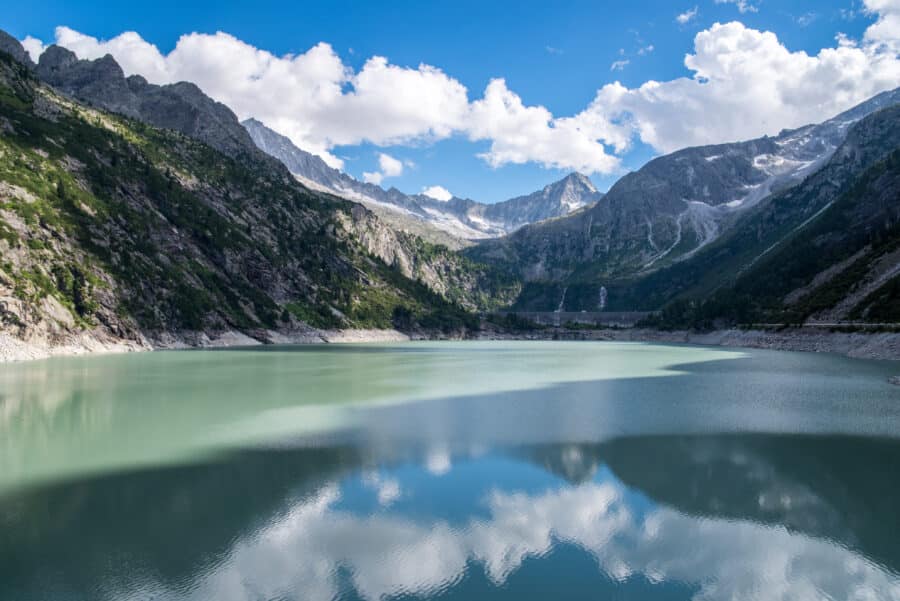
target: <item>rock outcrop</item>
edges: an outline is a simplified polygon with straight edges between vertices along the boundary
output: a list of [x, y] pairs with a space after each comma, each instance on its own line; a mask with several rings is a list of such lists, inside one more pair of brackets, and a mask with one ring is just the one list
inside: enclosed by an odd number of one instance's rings
[[182, 82], [160, 86], [148, 83], [142, 76], [134, 75], [126, 78], [122, 69], [110, 54], [95, 60], [79, 60], [73, 52], [53, 44], [42, 53], [35, 71], [37, 76], [55, 88], [75, 98], [107, 111], [118, 113], [157, 127], [175, 130], [207, 144], [233, 158], [258, 153], [254, 143], [233, 112], [226, 106], [209, 98], [194, 83]]

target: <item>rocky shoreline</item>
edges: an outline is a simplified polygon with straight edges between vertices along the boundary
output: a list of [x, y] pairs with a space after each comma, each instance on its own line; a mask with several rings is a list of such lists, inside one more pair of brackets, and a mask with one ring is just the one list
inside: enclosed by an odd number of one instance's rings
[[5, 363], [43, 359], [60, 356], [71, 356], [183, 349], [219, 348], [272, 344], [304, 344], [402, 342], [412, 340], [410, 336], [396, 330], [357, 329], [353, 330], [318, 330], [310, 328], [288, 332], [265, 331], [259, 333], [259, 339], [237, 331], [227, 331], [212, 335], [202, 332], [165, 333], [136, 340], [117, 339], [94, 332], [86, 332], [51, 341], [46, 338], [36, 337], [31, 340], [22, 340], [8, 334], [0, 333], [0, 363]]
[[834, 332], [822, 329], [808, 328], [798, 328], [782, 331], [752, 330], [725, 330], [706, 333], [684, 332], [663, 332], [648, 330], [626, 331], [623, 339], [683, 343], [711, 346], [740, 347], [789, 351], [835, 353], [854, 358], [892, 360], [900, 360], [900, 333], [896, 332], [867, 333], [863, 332]]
[[[809, 352], [838, 353], [849, 357], [869, 359], [900, 360], [900, 332], [867, 333], [863, 332], [836, 332], [814, 328], [802, 328], [778, 331], [758, 330], [721, 330], [706, 333], [629, 328], [623, 329], [579, 330], [551, 329], [517, 332], [483, 331], [469, 338], [477, 340], [562, 340], [654, 342]], [[408, 334], [395, 330], [322, 330], [310, 328], [286, 332], [266, 331], [254, 333], [254, 337], [233, 330], [211, 335], [204, 332], [167, 333], [135, 340], [116, 339], [88, 332], [52, 342], [42, 338], [26, 341], [0, 332], [0, 363], [41, 359], [51, 357], [177, 349], [252, 346], [266, 344], [385, 343], [415, 340], [444, 339], [422, 333]], [[900, 385], [900, 375], [893, 383]]]
[[710, 346], [739, 347], [790, 351], [835, 353], [854, 358], [900, 360], [900, 332], [837, 332], [815, 328], [799, 328], [776, 331], [764, 330], [743, 330], [733, 329], [708, 332], [676, 331], [666, 331], [638, 328], [579, 330], [551, 329], [510, 334], [498, 332], [486, 334], [480, 339], [565, 340], [621, 341], [671, 343]]

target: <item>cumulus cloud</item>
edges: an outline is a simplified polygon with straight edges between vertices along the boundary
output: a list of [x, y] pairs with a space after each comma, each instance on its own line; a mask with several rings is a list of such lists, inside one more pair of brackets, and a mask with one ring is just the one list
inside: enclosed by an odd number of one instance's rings
[[695, 19], [698, 13], [698, 6], [694, 6], [693, 8], [681, 13], [676, 16], [676, 21], [680, 24], [684, 25], [690, 22]]
[[[334, 483], [292, 506], [259, 529], [235, 540], [221, 562], [192, 576], [189, 599], [228, 599], [283, 596], [286, 590], [311, 601], [334, 599], [349, 582], [361, 598], [372, 601], [400, 595], [423, 596], [450, 588], [478, 564], [494, 585], [501, 586], [531, 558], [545, 557], [560, 541], [575, 546], [592, 557], [600, 571], [622, 582], [635, 576], [655, 582], [677, 582], [694, 585], [693, 599], [756, 599], [763, 590], [770, 599], [894, 599], [900, 590], [896, 575], [851, 549], [829, 541], [747, 521], [691, 517], [665, 507], [637, 513], [626, 501], [622, 487], [611, 482], [591, 483], [533, 494], [493, 491], [482, 502], [487, 515], [456, 525], [428, 516], [407, 517], [386, 511], [363, 515], [339, 507], [342, 489]], [[137, 591], [118, 590], [115, 599], [137, 598]], [[165, 587], [142, 581], [141, 593], [146, 594], [148, 585], [164, 593]]]
[[364, 485], [375, 490], [379, 505], [386, 507], [391, 505], [402, 496], [402, 491], [399, 482], [394, 478], [385, 478], [376, 472], [364, 475], [362, 480]]
[[877, 21], [867, 29], [864, 35], [865, 41], [895, 52], [900, 51], [900, 0], [864, 0], [864, 8], [868, 14], [877, 16]]
[[449, 472], [452, 466], [452, 461], [449, 453], [446, 449], [438, 448], [430, 450], [426, 459], [426, 470], [430, 473], [437, 476], [443, 475]]
[[[380, 146], [429, 143], [455, 135], [490, 143], [480, 157], [493, 167], [526, 163], [590, 173], [612, 173], [621, 168], [619, 156], [637, 139], [664, 153], [687, 146], [752, 138], [827, 118], [900, 83], [900, 0], [864, 0], [864, 10], [876, 19], [858, 42], [842, 35], [835, 44], [812, 55], [787, 48], [774, 33], [750, 28], [739, 22], [717, 23], [695, 35], [693, 52], [684, 57], [690, 76], [664, 81], [648, 81], [633, 89], [616, 82], [602, 86], [586, 109], [572, 116], [557, 116], [544, 106], [528, 104], [499, 77], [489, 82], [480, 98], [471, 99], [465, 86], [439, 68], [423, 64], [413, 67], [393, 65], [383, 56], [371, 56], [358, 71], [345, 64], [328, 43], [319, 43], [303, 53], [278, 56], [254, 47], [226, 33], [184, 35], [167, 55], [132, 31], [107, 40], [99, 40], [65, 27], [56, 28], [57, 42], [84, 58], [96, 58], [110, 52], [128, 74], [139, 73], [155, 84], [186, 80], [195, 82], [208, 94], [231, 107], [240, 118], [257, 117], [304, 149], [323, 157], [331, 166], [342, 167], [342, 161], [331, 153], [333, 147], [367, 142]], [[379, 182], [402, 172], [403, 164], [379, 157], [379, 170], [363, 174], [365, 181]], [[26, 48], [35, 60], [44, 47], [40, 40], [26, 38]], [[733, 4], [742, 12], [752, 12], [757, 6], [745, 0], [716, 0]], [[677, 16], [678, 23], [687, 23], [697, 15], [696, 7]], [[625, 54], [610, 67], [617, 72], [628, 64]], [[636, 54], [653, 51], [644, 42]]]
[[894, 0], [868, 0], [869, 4], [890, 3], [878, 5], [879, 20], [868, 29], [861, 44], [839, 43], [836, 48], [826, 48], [812, 56], [802, 51], [792, 52], [782, 44], [774, 33], [755, 30], [737, 22], [716, 25], [695, 35], [694, 53], [686, 56], [685, 65], [694, 75], [663, 82], [649, 81], [636, 88], [628, 88], [617, 82], [602, 87], [589, 107], [576, 120], [592, 119], [599, 122], [618, 123], [643, 142], [663, 152], [669, 152], [683, 147], [752, 138], [826, 119], [882, 91], [895, 88], [900, 82], [900, 61], [892, 46], [900, 37], [900, 27], [892, 22]]
[[424, 195], [440, 201], [448, 201], [454, 196], [450, 191], [443, 187], [438, 185], [428, 187], [424, 188], [422, 192]]
[[134, 32], [126, 32], [109, 40], [102, 41], [65, 27], [57, 27], [57, 43], [74, 51], [79, 57], [93, 59], [108, 53], [113, 55], [127, 74], [139, 73], [151, 82], [161, 84], [184, 80], [196, 82], [207, 94], [231, 107], [240, 118], [256, 117], [290, 138], [297, 146], [321, 156], [334, 167], [342, 163], [328, 151], [336, 145], [352, 145], [367, 141], [380, 145], [443, 138], [462, 128], [468, 105], [467, 91], [464, 86], [435, 67], [426, 65], [410, 68], [391, 65], [385, 57], [371, 56], [357, 73], [347, 67], [329, 44], [320, 43], [302, 54], [277, 56], [252, 46], [226, 33], [183, 35], [169, 54], [165, 55]]
[[584, 173], [602, 172], [607, 173], [617, 169], [619, 162], [617, 158], [606, 153], [604, 146], [599, 140], [605, 137], [603, 130], [588, 130], [573, 118], [555, 118], [549, 110], [542, 106], [526, 106], [520, 97], [509, 89], [504, 79], [494, 79], [488, 85], [482, 98], [471, 104], [468, 127], [469, 138], [473, 140], [491, 140], [490, 150], [478, 155], [495, 168], [510, 163], [517, 164], [536, 162], [546, 167], [577, 170]]
[[36, 61], [46, 48], [42, 42], [42, 41], [29, 35], [24, 40], [20, 40], [22, 45], [33, 61]]

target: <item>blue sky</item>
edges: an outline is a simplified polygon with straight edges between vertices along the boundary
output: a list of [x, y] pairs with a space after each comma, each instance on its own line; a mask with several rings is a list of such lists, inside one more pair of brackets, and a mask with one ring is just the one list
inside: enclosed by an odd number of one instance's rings
[[[50, 44], [59, 25], [104, 41], [131, 30], [165, 54], [171, 51], [182, 34], [226, 32], [252, 46], [276, 55], [301, 54], [322, 41], [328, 43], [344, 65], [359, 73], [371, 56], [385, 56], [391, 65], [416, 69], [423, 63], [434, 66], [467, 89], [469, 102], [479, 99], [492, 78], [502, 78], [525, 106], [544, 106], [556, 117], [574, 116], [586, 108], [603, 85], [618, 81], [631, 90], [650, 80], [669, 81], [694, 75], [684, 62], [685, 55], [694, 52], [695, 36], [718, 22], [740, 21], [747, 29], [773, 32], [785, 49], [816, 55], [824, 48], [835, 48], [838, 32], [859, 41], [879, 15], [865, 12], [861, 2], [760, 0], [742, 8], [739, 3], [710, 0], [627, 2], [403, 2], [379, 3], [351, 2], [255, 3], [139, 1], [110, 5], [104, 2], [70, 1], [15, 3], [4, 8], [0, 26], [21, 40], [30, 35]], [[330, 145], [329, 153], [344, 160], [344, 169], [356, 177], [379, 170], [378, 155], [381, 151], [405, 163], [401, 175], [383, 178], [382, 184], [413, 193], [440, 184], [457, 195], [492, 202], [534, 190], [565, 175], [571, 168], [547, 167], [547, 160], [511, 161], [494, 167], [478, 155], [490, 151], [493, 138], [474, 140], [463, 132], [409, 137], [399, 144], [381, 141]], [[678, 138], [651, 146], [643, 136], [634, 135], [628, 148], [614, 153], [620, 164], [609, 172], [590, 174], [597, 186], [604, 190], [628, 169], [638, 168], [649, 158], [680, 143]], [[795, 106], [782, 119], [791, 125], [799, 118]], [[809, 115], [812, 121], [831, 107], [823, 105]], [[695, 15], [681, 24], [675, 18], [696, 9]], [[610, 68], [617, 61], [629, 61], [620, 69]], [[884, 87], [883, 77], [870, 85]], [[718, 136], [727, 139], [728, 132], [716, 132]]]

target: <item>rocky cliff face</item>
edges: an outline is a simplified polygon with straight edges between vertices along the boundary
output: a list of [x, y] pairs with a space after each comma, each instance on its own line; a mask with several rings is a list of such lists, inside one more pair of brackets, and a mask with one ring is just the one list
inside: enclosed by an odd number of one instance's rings
[[118, 113], [157, 127], [175, 130], [209, 145], [232, 158], [258, 154], [251, 138], [228, 107], [209, 98], [194, 83], [182, 82], [161, 86], [149, 84], [142, 76], [134, 75], [126, 78], [121, 68], [110, 54], [93, 61], [79, 59], [69, 50], [55, 45], [49, 47], [41, 56], [35, 71], [38, 77], [63, 93], [107, 111]]
[[4, 52], [10, 55], [13, 60], [30, 68], [34, 68], [34, 63], [19, 41], [4, 31], [0, 30], [0, 52]]
[[419, 237], [391, 227], [369, 210], [360, 205], [353, 208], [342, 221], [343, 226], [363, 247], [408, 278], [421, 282], [440, 295], [470, 311], [487, 311], [505, 308], [514, 303], [521, 289], [521, 282], [514, 276], [497, 268], [470, 260], [458, 253], [450, 251], [445, 246], [432, 244]]
[[[492, 204], [454, 197], [448, 201], [440, 201], [424, 195], [407, 195], [394, 188], [386, 190], [373, 184], [360, 182], [348, 175], [330, 167], [321, 159], [296, 147], [290, 140], [267, 127], [258, 120], [250, 119], [242, 123], [258, 147], [268, 154], [282, 161], [299, 180], [310, 187], [366, 204], [403, 231], [421, 231], [421, 224], [461, 239], [480, 239], [504, 235], [530, 223], [562, 216], [596, 202], [603, 196], [584, 175], [574, 173], [532, 194]], [[434, 234], [426, 233], [427, 237], [435, 239]]]

